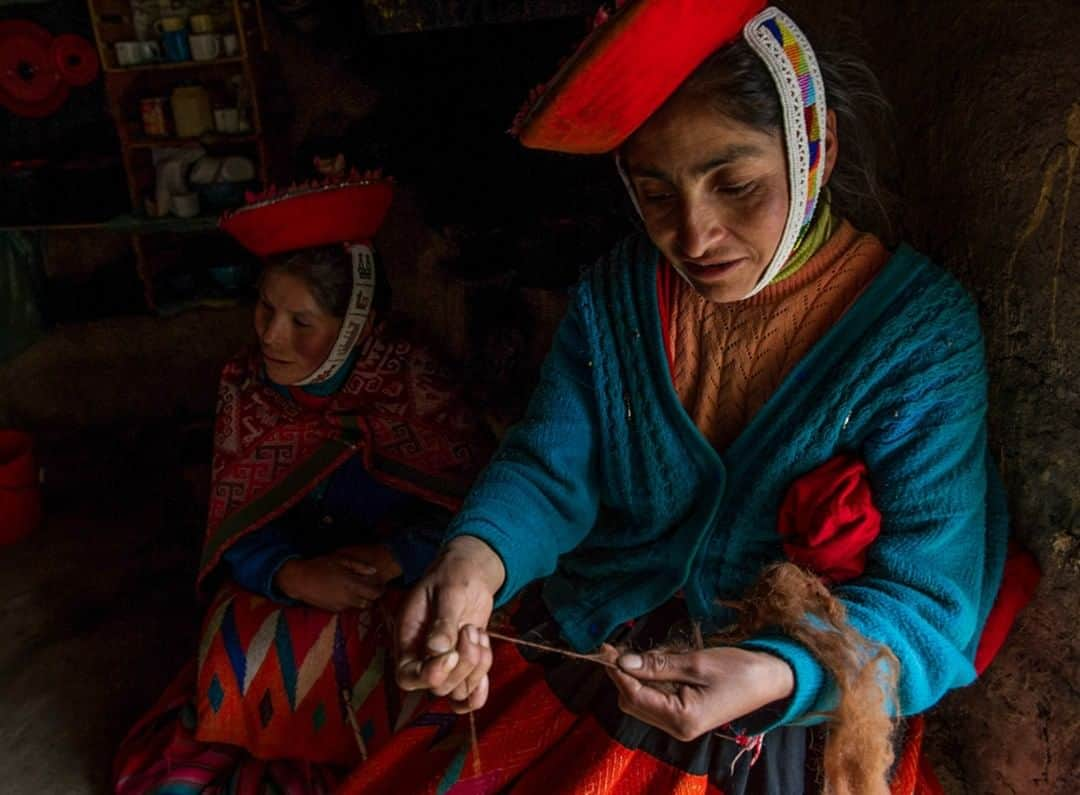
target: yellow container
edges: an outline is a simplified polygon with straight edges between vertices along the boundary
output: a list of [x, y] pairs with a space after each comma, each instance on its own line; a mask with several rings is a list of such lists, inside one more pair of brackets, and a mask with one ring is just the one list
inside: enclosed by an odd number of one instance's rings
[[198, 14], [190, 17], [189, 22], [192, 34], [209, 34], [214, 32], [214, 21], [212, 16], [208, 14]]
[[173, 32], [184, 30], [186, 26], [186, 20], [182, 17], [165, 17], [158, 20], [154, 25], [155, 29], [159, 35], [164, 33]]
[[180, 86], [173, 90], [171, 97], [171, 105], [176, 133], [178, 137], [197, 137], [213, 129], [213, 118], [209, 95], [204, 87], [197, 85], [193, 86]]

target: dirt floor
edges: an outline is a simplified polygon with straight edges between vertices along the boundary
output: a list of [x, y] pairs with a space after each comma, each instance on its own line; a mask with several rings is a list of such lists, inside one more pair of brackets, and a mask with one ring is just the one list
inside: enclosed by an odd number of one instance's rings
[[209, 476], [210, 431], [217, 377], [226, 358], [241, 347], [250, 336], [250, 310], [194, 311], [166, 319], [138, 315], [60, 326], [14, 360], [0, 364], [0, 426], [34, 428], [45, 476], [46, 525], [23, 541], [0, 550], [0, 793], [15, 795], [78, 795], [107, 792], [112, 755], [127, 729], [151, 705], [194, 648], [200, 614], [194, 595], [194, 571], [204, 523], [204, 495]]
[[0, 792], [16, 795], [78, 795], [107, 792], [112, 755], [127, 729], [149, 707], [194, 647], [198, 616], [192, 583], [199, 519], [183, 506], [173, 474], [167, 466], [134, 481], [113, 480], [114, 488], [67, 498], [53, 504], [44, 528], [17, 544], [0, 548], [0, 698]]

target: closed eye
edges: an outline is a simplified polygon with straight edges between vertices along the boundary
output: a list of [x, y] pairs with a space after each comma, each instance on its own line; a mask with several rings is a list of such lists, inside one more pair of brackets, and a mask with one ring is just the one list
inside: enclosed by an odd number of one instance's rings
[[726, 195], [738, 197], [747, 195], [753, 192], [756, 186], [756, 182], [752, 180], [746, 182], [732, 185], [721, 185], [717, 186], [716, 191]]

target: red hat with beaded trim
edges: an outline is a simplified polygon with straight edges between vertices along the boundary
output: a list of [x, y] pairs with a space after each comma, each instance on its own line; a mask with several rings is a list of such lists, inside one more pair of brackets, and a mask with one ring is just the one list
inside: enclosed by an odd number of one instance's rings
[[354, 172], [345, 180], [307, 183], [279, 191], [275, 186], [260, 194], [248, 194], [245, 206], [226, 212], [220, 220], [219, 227], [257, 256], [262, 257], [284, 252], [339, 243], [363, 243], [371, 241], [384, 219], [393, 198], [393, 183], [376, 172], [361, 175]]
[[374, 301], [376, 272], [372, 239], [384, 220], [393, 197], [393, 183], [378, 172], [368, 172], [362, 175], [353, 172], [347, 179], [306, 183], [280, 192], [274, 187], [261, 194], [247, 196], [248, 204], [223, 215], [219, 227], [260, 258], [302, 249], [339, 244], [348, 252], [352, 270], [352, 288], [348, 308], [337, 337], [324, 362], [295, 386], [318, 384], [333, 378], [348, 361], [367, 323]]

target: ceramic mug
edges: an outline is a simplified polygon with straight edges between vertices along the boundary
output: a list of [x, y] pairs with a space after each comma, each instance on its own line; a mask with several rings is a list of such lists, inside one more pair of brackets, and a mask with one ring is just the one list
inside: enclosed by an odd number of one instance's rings
[[194, 193], [187, 193], [183, 194], [174, 194], [171, 198], [171, 210], [177, 216], [183, 218], [190, 218], [198, 215], [200, 210], [199, 199], [198, 195]]
[[229, 108], [218, 108], [213, 111], [215, 125], [215, 129], [219, 132], [224, 133], [235, 133], [240, 131], [239, 110], [235, 107]]
[[194, 60], [199, 61], [213, 60], [221, 54], [221, 38], [215, 34], [198, 34], [189, 36], [190, 49]]
[[236, 56], [239, 52], [239, 40], [236, 34], [230, 33], [222, 36], [223, 52], [226, 57], [231, 57]]
[[214, 28], [213, 17], [208, 14], [198, 14], [190, 17], [189, 24], [191, 32], [197, 34], [208, 34], [214, 32]]
[[116, 61], [119, 66], [131, 66], [139, 64], [143, 62], [143, 42], [137, 41], [121, 41], [115, 43]]
[[140, 41], [140, 54], [142, 62], [153, 62], [160, 61], [162, 56], [159, 42], [155, 41]]

